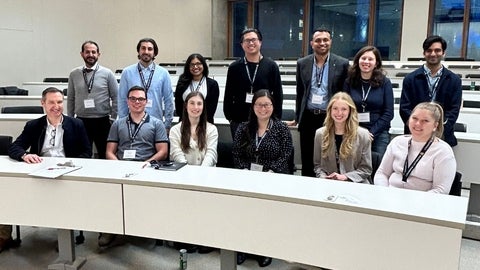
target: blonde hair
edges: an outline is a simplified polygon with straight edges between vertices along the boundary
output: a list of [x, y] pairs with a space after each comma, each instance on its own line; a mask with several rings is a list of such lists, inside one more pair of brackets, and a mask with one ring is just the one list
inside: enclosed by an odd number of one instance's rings
[[345, 123], [345, 128], [342, 142], [339, 153], [340, 160], [345, 160], [353, 154], [353, 147], [357, 136], [357, 132], [359, 124], [356, 107], [350, 95], [345, 92], [338, 92], [331, 98], [327, 108], [327, 113], [324, 125], [325, 129], [323, 134], [322, 147], [322, 158], [327, 158], [328, 154], [332, 147], [335, 147], [335, 133], [334, 121], [331, 115], [331, 111], [334, 103], [337, 101], [343, 101], [350, 107], [350, 111]]
[[410, 116], [418, 109], [423, 109], [431, 112], [432, 116], [433, 117], [435, 122], [437, 122], [437, 126], [434, 132], [434, 135], [439, 138], [442, 138], [444, 129], [444, 116], [443, 109], [440, 104], [439, 104], [435, 102], [424, 102], [416, 105], [412, 112]]

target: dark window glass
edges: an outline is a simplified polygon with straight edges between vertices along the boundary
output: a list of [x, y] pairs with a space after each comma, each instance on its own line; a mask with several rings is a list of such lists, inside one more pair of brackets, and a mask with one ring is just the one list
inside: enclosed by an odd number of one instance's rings
[[402, 12], [403, 0], [392, 0], [388, 1], [380, 0], [376, 0], [376, 8], [375, 39], [373, 43], [379, 50], [383, 60], [399, 60], [400, 58], [399, 51], [400, 53], [401, 33], [401, 28]]
[[480, 60], [480, 1], [471, 1], [471, 6], [469, 32], [468, 38], [467, 57], [473, 59]]
[[255, 10], [255, 25], [261, 32], [263, 36], [262, 49], [262, 53], [266, 56], [274, 59], [297, 58], [302, 56], [303, 32], [304, 23], [303, 20], [303, 1], [281, 0], [269, 0], [267, 1], [256, 1]]
[[461, 57], [462, 40], [463, 32], [464, 2], [464, 0], [436, 0], [435, 5], [435, 10], [433, 30], [433, 34], [442, 36], [447, 42], [447, 57]]
[[247, 2], [234, 2], [232, 4], [233, 10], [232, 15], [233, 13], [232, 23], [233, 21], [233, 27], [232, 31], [233, 35], [232, 39], [233, 43], [232, 49], [234, 57], [240, 57], [244, 55], [243, 50], [240, 44], [240, 36], [242, 32], [248, 24], [247, 22], [248, 4]]

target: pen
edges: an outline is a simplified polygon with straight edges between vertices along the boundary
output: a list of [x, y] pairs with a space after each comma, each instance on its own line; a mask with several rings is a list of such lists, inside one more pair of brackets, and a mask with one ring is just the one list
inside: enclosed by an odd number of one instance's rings
[[54, 168], [48, 168], [48, 170], [54, 170], [61, 169], [65, 169], [65, 167], [56, 167]]

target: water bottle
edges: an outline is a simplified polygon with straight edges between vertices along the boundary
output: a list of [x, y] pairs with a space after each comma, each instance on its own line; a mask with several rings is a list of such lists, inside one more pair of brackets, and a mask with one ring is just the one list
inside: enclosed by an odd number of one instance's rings
[[180, 267], [178, 268], [181, 270], [186, 270], [187, 268], [187, 255], [188, 257], [187, 250], [185, 249], [180, 249], [180, 253], [179, 264]]

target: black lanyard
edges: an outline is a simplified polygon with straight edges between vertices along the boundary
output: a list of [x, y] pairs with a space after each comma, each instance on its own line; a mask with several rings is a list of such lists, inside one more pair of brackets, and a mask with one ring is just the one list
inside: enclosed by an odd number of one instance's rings
[[367, 105], [366, 101], [368, 97], [369, 93], [371, 89], [371, 85], [370, 83], [367, 91], [365, 94], [364, 84], [362, 81], [361, 85], [362, 83], [362, 102], [361, 104], [363, 111], [361, 112], [365, 112], [366, 105]]
[[251, 86], [250, 91], [251, 95], [253, 92], [253, 84], [255, 80], [257, 73], [260, 61], [261, 61], [262, 57], [262, 56], [259, 57], [259, 61], [256, 65], [255, 70], [253, 76], [253, 78], [251, 77], [250, 72], [247, 65], [248, 63], [246, 59], [246, 57], [244, 57], [245, 66], [249, 81]]
[[413, 162], [409, 167], [408, 164], [408, 153], [410, 149], [412, 139], [409, 140], [408, 145], [407, 156], [405, 160], [403, 171], [402, 181], [407, 183], [407, 179], [411, 174], [413, 170], [429, 148], [433, 142], [435, 137], [433, 135], [426, 143]]
[[201, 86], [205, 80], [205, 78], [203, 75], [201, 79], [195, 88], [194, 90], [193, 83], [193, 79], [190, 85], [190, 88], [191, 92], [197, 92], [199, 91]]
[[129, 138], [130, 136], [131, 143], [133, 143], [135, 139], [138, 134], [140, 129], [145, 122], [147, 115], [146, 111], [145, 114], [141, 121], [133, 132], [132, 132], [130, 120], [130, 116], [128, 117], [127, 118], [127, 123], [129, 134]]
[[148, 81], [145, 81], [145, 78], [143, 74], [142, 69], [140, 65], [140, 63], [138, 63], [137, 68], [138, 66], [138, 71], [141, 78], [141, 80], [142, 84], [147, 94], [150, 87], [153, 77], [155, 70], [155, 64], [152, 65], [152, 69], [149, 76]]
[[436, 91], [441, 77], [439, 76], [431, 77], [436, 79], [435, 80], [432, 85], [432, 83], [430, 79], [431, 76], [425, 71], [425, 75], [426, 75], [427, 82], [429, 89], [429, 96], [432, 102], [433, 100], [434, 102], [436, 95]]
[[[328, 54], [321, 68], [319, 68], [318, 67], [316, 63], [315, 64], [315, 70], [317, 85], [317, 87], [320, 87], [323, 81], [323, 76], [325, 68], [325, 67], [327, 64], [328, 58]], [[320, 73], [319, 70], [320, 69]]]
[[98, 64], [97, 66], [93, 71], [93, 73], [89, 81], [87, 79], [87, 73], [88, 73], [86, 69], [84, 67], [83, 72], [83, 74], [84, 80], [88, 90], [88, 93], [90, 93], [93, 86], [94, 80], [94, 79], [96, 72], [99, 68]]
[[255, 152], [256, 162], [258, 165], [259, 152], [259, 148], [264, 138], [267, 136], [268, 132], [271, 128], [273, 124], [271, 120], [269, 118], [269, 121], [267, 125], [267, 128], [263, 136], [259, 137], [257, 132], [256, 134], [255, 139], [255, 147], [256, 145]]
[[340, 173], [340, 163], [339, 150], [341, 147], [342, 142], [343, 144], [343, 135], [334, 135], [335, 137], [335, 146], [334, 148], [335, 152], [335, 156], [337, 168], [337, 172]]

